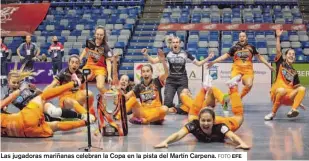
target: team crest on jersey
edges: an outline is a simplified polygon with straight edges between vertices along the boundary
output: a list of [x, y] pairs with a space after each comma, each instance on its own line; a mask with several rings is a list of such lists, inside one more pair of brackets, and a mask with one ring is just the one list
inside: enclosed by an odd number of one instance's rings
[[[88, 51], [87, 55], [91, 57], [95, 63], [98, 62], [103, 54], [100, 52], [97, 51], [99, 50], [88, 50]], [[104, 49], [103, 50], [104, 52]]]
[[282, 73], [283, 76], [285, 80], [289, 82], [289, 83], [292, 82], [293, 82], [294, 78], [296, 74], [296, 73], [291, 70], [289, 70], [285, 68], [283, 68], [281, 73]]
[[239, 51], [236, 55], [237, 58], [243, 61], [243, 63], [247, 61], [248, 59], [249, 61], [250, 53], [247, 51]]
[[145, 86], [142, 92], [140, 93], [140, 97], [142, 102], [147, 102], [152, 101], [156, 99], [156, 95], [155, 92], [157, 91], [154, 84], [151, 85], [146, 87]]

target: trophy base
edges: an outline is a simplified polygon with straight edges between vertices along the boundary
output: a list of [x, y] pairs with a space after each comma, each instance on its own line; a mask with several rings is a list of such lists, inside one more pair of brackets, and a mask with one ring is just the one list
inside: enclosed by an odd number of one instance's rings
[[119, 133], [117, 129], [109, 124], [104, 127], [103, 128], [103, 134], [101, 135], [106, 136], [119, 136]]

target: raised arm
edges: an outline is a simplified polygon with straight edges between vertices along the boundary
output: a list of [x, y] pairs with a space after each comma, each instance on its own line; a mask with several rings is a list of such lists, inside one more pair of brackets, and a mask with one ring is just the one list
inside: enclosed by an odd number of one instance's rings
[[237, 145], [236, 149], [240, 149], [249, 150], [250, 148], [244, 141], [233, 132], [231, 131], [229, 131], [224, 135], [234, 142], [238, 144], [238, 147]]
[[218, 63], [230, 57], [231, 56], [227, 53], [219, 57], [213, 61], [208, 64], [207, 67], [209, 68], [215, 64], [216, 63]]
[[153, 147], [155, 148], [168, 148], [168, 144], [179, 141], [181, 139], [187, 135], [189, 133], [186, 127], [182, 127], [184, 128], [181, 128], [178, 132], [174, 133], [171, 135], [166, 139], [157, 145]]
[[111, 72], [112, 70], [111, 59], [106, 59], [107, 70], [108, 74], [108, 78], [106, 79], [108, 79], [108, 83], [112, 83], [112, 76]]
[[117, 85], [119, 83], [118, 74], [118, 64], [119, 54], [115, 54], [112, 58], [112, 66], [113, 64], [112, 68], [113, 72], [112, 72], [113, 74], [112, 78], [113, 80], [112, 84], [115, 85]]
[[[271, 71], [275, 71], [273, 67], [268, 63], [262, 55], [257, 53], [256, 55], [255, 53], [255, 55], [259, 61], [266, 65]], [[254, 50], [256, 50], [255, 48]]]
[[159, 58], [157, 57], [154, 58], [152, 57], [148, 54], [148, 50], [145, 48], [144, 47], [141, 51], [142, 53], [147, 59], [151, 64], [155, 64], [160, 62]]
[[195, 60], [197, 61], [192, 62], [196, 65], [199, 66], [205, 65], [204, 64], [214, 57], [214, 52], [212, 52], [214, 51], [210, 52], [207, 58], [201, 61]]
[[80, 56], [80, 61], [82, 61], [86, 54], [86, 48], [84, 48]]
[[276, 31], [276, 57], [279, 58], [282, 54], [281, 50], [280, 37], [282, 35], [283, 31], [284, 30], [278, 29]]
[[56, 87], [58, 84], [59, 86], [59, 81], [55, 79], [54, 79], [51, 84], [50, 84], [44, 88], [44, 90]]
[[168, 76], [169, 70], [168, 72], [168, 67], [166, 61], [165, 56], [162, 50], [160, 49], [158, 53], [159, 55], [159, 57], [158, 57], [163, 66], [164, 70], [164, 74], [160, 75], [159, 79], [160, 79], [161, 82], [164, 82]]

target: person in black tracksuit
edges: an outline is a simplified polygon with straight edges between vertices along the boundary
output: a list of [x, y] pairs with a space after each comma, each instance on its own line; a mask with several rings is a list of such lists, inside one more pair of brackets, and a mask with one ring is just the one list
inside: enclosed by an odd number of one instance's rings
[[55, 75], [61, 71], [62, 69], [62, 58], [64, 54], [64, 49], [63, 45], [59, 42], [58, 41], [57, 36], [54, 36], [52, 39], [52, 43], [48, 51], [50, 56], [51, 56], [52, 60], [52, 65], [53, 75]]
[[[179, 97], [182, 90], [188, 88], [188, 79], [186, 69], [186, 64], [188, 59], [192, 61], [194, 65], [201, 66], [211, 59], [213, 57], [213, 53], [210, 53], [208, 57], [205, 59], [200, 61], [196, 59], [193, 55], [186, 51], [180, 48], [180, 39], [177, 37], [172, 37], [172, 39], [171, 44], [167, 45], [171, 47], [171, 51], [167, 53], [165, 53], [165, 56], [168, 62], [169, 66], [169, 74], [167, 79], [166, 82], [164, 93], [164, 105], [170, 108], [169, 112], [175, 112], [179, 111], [174, 107], [173, 101], [176, 91], [178, 95], [178, 97]], [[148, 55], [147, 50], [147, 49], [143, 48], [142, 52], [152, 64], [158, 63], [160, 59], [156, 58], [154, 58]]]
[[[0, 51], [1, 67], [1, 76], [5, 77], [4, 78], [6, 77], [8, 72], [7, 71], [7, 65], [9, 57], [9, 52], [7, 46], [3, 43], [2, 42], [2, 37], [0, 40], [0, 47], [1, 45]], [[7, 83], [5, 78], [4, 80], [3, 78], [3, 82], [1, 78], [1, 84], [2, 86], [6, 84]]]
[[25, 70], [33, 70], [34, 68], [34, 61], [37, 60], [37, 56], [39, 55], [40, 51], [40, 50], [35, 43], [31, 42], [31, 36], [27, 35], [29, 36], [26, 36], [26, 42], [23, 43], [18, 47], [17, 52], [18, 55], [21, 60], [21, 63], [24, 64], [25, 64]]

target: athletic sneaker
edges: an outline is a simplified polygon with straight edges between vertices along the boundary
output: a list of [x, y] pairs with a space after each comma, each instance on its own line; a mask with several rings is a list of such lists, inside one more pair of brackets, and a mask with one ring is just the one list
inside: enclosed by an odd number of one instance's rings
[[229, 95], [230, 94], [224, 94], [223, 99], [223, 110], [226, 111], [228, 110], [228, 104], [230, 100]]
[[[95, 122], [96, 119], [94, 118], [96, 117], [91, 114], [89, 114], [89, 118], [90, 124], [96, 123]], [[86, 114], [82, 114], [81, 117], [82, 120], [87, 121], [87, 114], [85, 113]]]
[[203, 83], [203, 87], [206, 91], [207, 90], [211, 87], [212, 87], [212, 80], [213, 80], [211, 76], [210, 75], [206, 75], [205, 80]]
[[132, 117], [129, 121], [130, 123], [135, 124], [142, 124], [142, 119], [140, 119], [136, 117]]
[[229, 88], [233, 88], [231, 87], [237, 86], [241, 79], [242, 75], [238, 75], [234, 77], [226, 82], [226, 84], [227, 84]]
[[267, 121], [273, 120], [273, 119], [275, 116], [276, 115], [272, 112], [270, 113], [264, 117], [264, 120]]
[[296, 117], [300, 114], [299, 113], [298, 110], [294, 110], [292, 109], [288, 112], [287, 117], [291, 118]]

